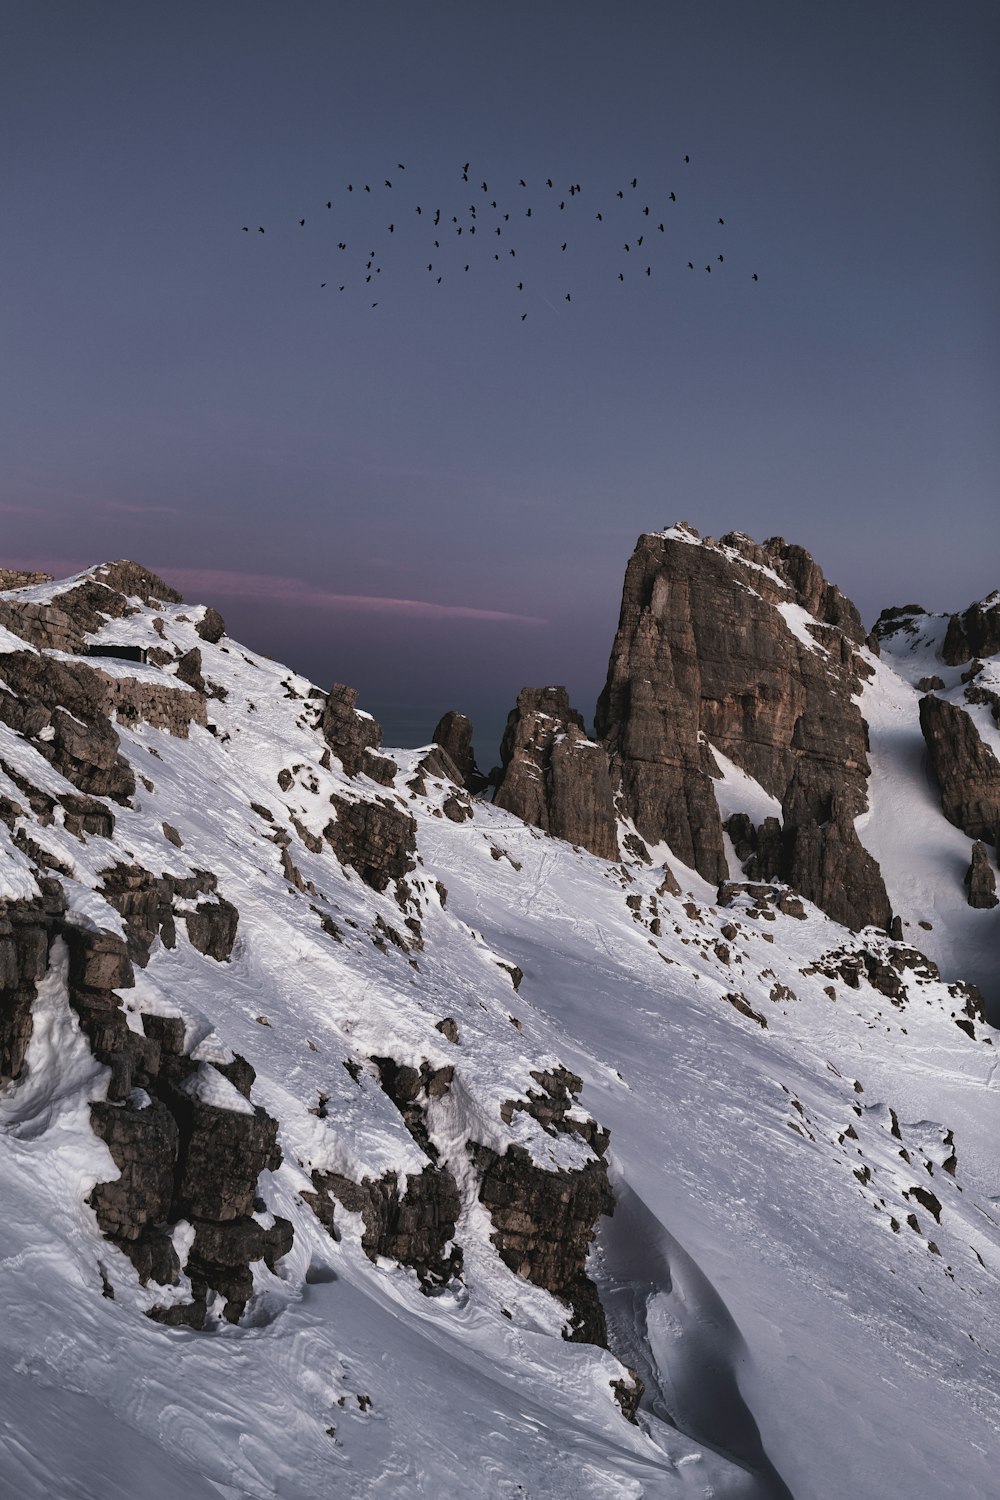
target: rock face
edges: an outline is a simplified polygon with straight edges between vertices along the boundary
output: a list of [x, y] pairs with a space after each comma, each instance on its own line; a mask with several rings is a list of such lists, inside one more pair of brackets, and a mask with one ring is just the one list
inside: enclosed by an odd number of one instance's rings
[[0, 902], [0, 1083], [17, 1079], [21, 1073], [27, 1048], [32, 1032], [32, 1008], [37, 992], [37, 983], [47, 972], [50, 946], [65, 904], [61, 888], [52, 881], [38, 898], [30, 900]]
[[479, 769], [476, 763], [472, 745], [473, 727], [467, 716], [456, 711], [449, 711], [440, 719], [433, 732], [432, 741], [445, 752], [457, 773], [459, 784], [473, 792], [482, 791], [488, 784], [488, 780]]
[[528, 823], [606, 859], [618, 858], [616, 815], [607, 755], [601, 746], [587, 736], [582, 716], [570, 706], [565, 687], [523, 688], [508, 719], [501, 747], [502, 773], [493, 802]]
[[[154, 574], [132, 561], [120, 560], [99, 567], [88, 577], [60, 592], [44, 603], [12, 597], [0, 599], [0, 623], [36, 646], [46, 649], [52, 648], [75, 654], [85, 651], [85, 637], [103, 625], [108, 617], [119, 619], [136, 612], [128, 600], [138, 598], [143, 604], [182, 603], [182, 596]], [[46, 575], [12, 575], [20, 581], [12, 583], [2, 582], [10, 574], [6, 569], [0, 579], [0, 588], [22, 588], [28, 583], [49, 581]]]
[[761, 547], [738, 532], [704, 544], [690, 528], [676, 527], [667, 533], [641, 536], [627, 570], [619, 625], [595, 721], [620, 786], [622, 806], [648, 843], [666, 840], [679, 857], [715, 883], [728, 877], [721, 823], [712, 783], [719, 772], [710, 747], [715, 746], [782, 802], [782, 850], [777, 874], [852, 928], [887, 924], [892, 914], [877, 865], [862, 849], [853, 821], [867, 807], [867, 732], [854, 696], [870, 669], [857, 652], [866, 636], [858, 613], [804, 550], [773, 537]]
[[324, 829], [324, 837], [343, 864], [352, 866], [369, 886], [378, 891], [385, 890], [390, 881], [402, 879], [414, 866], [413, 853], [416, 847], [416, 826], [412, 816], [391, 802], [380, 800], [350, 802], [334, 795], [331, 799], [337, 818]]
[[371, 716], [356, 709], [357, 691], [342, 684], [334, 684], [329, 693], [320, 722], [320, 729], [327, 744], [340, 761], [346, 774], [353, 777], [362, 771], [383, 784], [390, 784], [396, 770], [395, 763], [388, 757], [377, 753], [382, 739], [381, 725]]
[[970, 867], [965, 876], [969, 906], [979, 909], [990, 909], [1000, 904], [996, 892], [996, 878], [990, 865], [986, 846], [980, 839], [973, 844]]
[[994, 592], [983, 601], [972, 605], [965, 611], [950, 617], [942, 649], [942, 658], [948, 665], [958, 665], [976, 657], [990, 656], [1000, 652], [1000, 592]]
[[974, 839], [996, 844], [1000, 833], [1000, 764], [993, 752], [982, 740], [972, 718], [964, 709], [936, 696], [928, 695], [920, 699], [920, 722], [934, 772], [940, 788], [942, 809], [947, 819]]

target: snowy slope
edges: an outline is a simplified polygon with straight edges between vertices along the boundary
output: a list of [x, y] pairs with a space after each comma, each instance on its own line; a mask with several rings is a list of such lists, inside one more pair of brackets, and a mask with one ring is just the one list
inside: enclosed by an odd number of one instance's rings
[[[994, 915], [964, 908], [954, 869], [970, 843], [942, 819], [913, 739], [917, 693], [884, 661], [863, 696], [872, 734], [872, 807], [859, 826], [907, 923], [929, 913], [935, 928], [905, 932], [945, 970], [942, 982], [884, 934], [851, 934], [803, 902], [800, 917], [744, 896], [719, 909], [710, 887], [670, 859], [684, 892], [664, 892], [662, 862], [610, 864], [542, 835], [480, 800], [462, 822], [441, 814], [451, 787], [432, 776], [410, 788], [422, 752], [399, 752], [393, 789], [323, 764], [319, 697], [303, 679], [227, 638], [211, 644], [196, 633], [199, 610], [131, 601], [137, 612], [104, 627], [105, 641], [201, 653], [204, 679], [225, 689], [184, 739], [140, 721], [115, 724], [139, 787], [108, 840], [24, 815], [18, 826], [55, 861], [75, 919], [120, 933], [122, 921], [100, 893], [100, 872], [120, 860], [182, 876], [206, 868], [241, 914], [236, 949], [224, 965], [195, 950], [179, 930], [176, 948], [159, 945], [122, 998], [129, 1011], [183, 1015], [189, 1044], [205, 1062], [240, 1053], [258, 1070], [253, 1098], [279, 1121], [283, 1166], [260, 1179], [267, 1209], [293, 1222], [294, 1246], [272, 1273], [258, 1263], [255, 1298], [237, 1327], [214, 1316], [205, 1331], [160, 1326], [143, 1313], [179, 1290], [142, 1287], [130, 1262], [101, 1236], [86, 1195], [117, 1171], [88, 1114], [109, 1086], [69, 1006], [63, 953], [39, 988], [25, 1076], [0, 1091], [0, 1347], [0, 1491], [28, 1499], [237, 1497], [651, 1497], [993, 1497], [1000, 1377], [994, 1310], [1000, 1262], [994, 1035], [945, 983], [987, 969]], [[466, 1142], [521, 1143], [541, 1165], [574, 1168], [589, 1154], [577, 1135], [549, 1135], [523, 1110], [502, 1124], [504, 1101], [527, 1096], [533, 1070], [563, 1065], [583, 1077], [582, 1109], [608, 1128], [617, 1213], [603, 1222], [589, 1264], [607, 1311], [611, 1352], [562, 1338], [567, 1308], [502, 1264], [471, 1180]], [[331, 1239], [301, 1195], [316, 1168], [362, 1179], [427, 1164], [367, 1059], [456, 1067], [454, 1086], [427, 1113], [432, 1141], [463, 1187], [463, 1277], [426, 1297], [413, 1271], [363, 1254], [358, 1215], [336, 1210], [340, 1240]], [[416, 818], [418, 866], [408, 880], [423, 945], [398, 946], [402, 909], [321, 846], [331, 798], [393, 798]], [[72, 789], [25, 738], [0, 724], [0, 791], [24, 804], [12, 772], [54, 797]], [[32, 861], [0, 822], [5, 897], [33, 891]], [[767, 815], [767, 795], [726, 766], [725, 808]], [[611, 1389], [626, 1374], [616, 1354], [647, 1386], [637, 1425], [625, 1421]], [[175, 685], [174, 667], [101, 660], [94, 669]], [[299, 884], [289, 879], [274, 828], [285, 829]], [[56, 600], [66, 583], [21, 592], [41, 602]], [[447, 1015], [460, 1029], [457, 1047], [435, 1027]], [[872, 986], [892, 971], [899, 995]], [[0, 653], [24, 648], [6, 631]]]

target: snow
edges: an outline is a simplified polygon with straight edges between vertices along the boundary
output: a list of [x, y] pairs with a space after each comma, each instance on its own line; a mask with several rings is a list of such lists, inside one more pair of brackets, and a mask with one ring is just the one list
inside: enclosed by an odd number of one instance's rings
[[[197, 1097], [243, 1111], [260, 1104], [279, 1120], [283, 1165], [259, 1182], [267, 1210], [294, 1222], [295, 1244], [274, 1272], [255, 1266], [255, 1295], [239, 1327], [213, 1316], [205, 1333], [156, 1325], [144, 1312], [186, 1291], [140, 1286], [128, 1259], [100, 1235], [86, 1196], [117, 1170], [89, 1124], [89, 1107], [108, 1087], [68, 1005], [62, 944], [39, 991], [24, 1077], [0, 1091], [0, 1490], [25, 1500], [236, 1499], [439, 1500], [636, 1500], [884, 1498], [993, 1500], [1000, 1378], [994, 1311], [1000, 1275], [1000, 1173], [994, 1148], [999, 1056], [989, 1027], [957, 1028], [948, 986], [909, 972], [899, 1008], [863, 981], [856, 990], [820, 968], [834, 949], [896, 951], [889, 940], [854, 936], [805, 903], [805, 919], [714, 906], [715, 890], [659, 846], [650, 865], [607, 863], [542, 835], [481, 800], [461, 825], [439, 815], [444, 783], [408, 792], [417, 752], [393, 752], [401, 771], [388, 790], [324, 768], [310, 683], [231, 641], [201, 642], [183, 605], [130, 616], [130, 642], [202, 651], [204, 674], [229, 690], [185, 740], [141, 723], [119, 728], [123, 754], [144, 778], [131, 807], [115, 805], [114, 839], [76, 838], [58, 819], [40, 828], [16, 784], [0, 770], [0, 792], [26, 809], [18, 823], [59, 862], [73, 920], [121, 932], [100, 891], [102, 871], [118, 860], [181, 876], [210, 869], [241, 915], [233, 958], [223, 965], [193, 949], [179, 919], [175, 949], [159, 944], [122, 999], [130, 1026], [148, 1011], [184, 1016]], [[531, 1072], [560, 1064], [584, 1078], [580, 1107], [608, 1128], [618, 1211], [601, 1225], [589, 1264], [607, 1308], [613, 1353], [563, 1340], [566, 1308], [502, 1264], [470, 1169], [470, 1140], [501, 1150], [514, 1139], [545, 1167], [574, 1167], [590, 1154], [574, 1134], [549, 1134], [522, 1109], [504, 1126], [500, 1107], [538, 1087]], [[860, 698], [871, 733], [870, 805], [858, 832], [880, 862], [907, 940], [941, 964], [945, 980], [994, 974], [1000, 916], [967, 908], [961, 883], [971, 841], [947, 824], [926, 773], [915, 691], [886, 654]], [[410, 1271], [363, 1254], [359, 1217], [337, 1210], [338, 1241], [327, 1235], [302, 1198], [314, 1169], [404, 1179], [427, 1164], [368, 1059], [456, 1068], [453, 1086], [427, 1110], [430, 1138], [462, 1189], [463, 1280], [428, 1298]], [[336, 796], [393, 798], [416, 819], [418, 856], [406, 909], [298, 838], [293, 821], [320, 837]], [[716, 750], [720, 811], [781, 816], [778, 802]], [[0, 725], [0, 759], [51, 796], [73, 789], [31, 746]], [[2, 894], [35, 894], [29, 863], [0, 823]], [[637, 1427], [623, 1421], [610, 1386], [625, 1375], [619, 1355], [648, 1385]], [[258, 1072], [250, 1104], [210, 1066], [236, 1051]], [[679, 899], [657, 894], [666, 860], [686, 892]], [[306, 889], [284, 879], [278, 828]], [[911, 1193], [928, 1188], [942, 1204], [940, 1225]], [[173, 1234], [184, 1262], [194, 1230], [184, 1223]], [[457, 1045], [435, 1028], [446, 1015], [458, 1024]], [[767, 1029], [729, 1003], [743, 994]], [[379, 941], [381, 921], [411, 946]], [[404, 916], [420, 918], [420, 947]]]

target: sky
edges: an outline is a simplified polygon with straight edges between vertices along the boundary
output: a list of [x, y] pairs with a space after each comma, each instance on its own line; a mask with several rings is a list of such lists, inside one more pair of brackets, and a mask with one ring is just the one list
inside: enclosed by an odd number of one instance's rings
[[224, 614], [231, 633], [320, 683], [350, 682], [396, 744], [423, 744], [446, 708], [469, 713], [487, 765], [519, 687], [562, 681], [588, 720], [606, 671], [627, 560], [639, 534], [685, 519], [705, 534], [782, 535], [807, 547], [871, 622], [886, 604], [956, 610], [1000, 585], [1000, 292], [1000, 9], [978, 0], [572, 0], [360, 0], [356, 2], [6, 0], [0, 61], [0, 136], [3, 140], [0, 306], [0, 563], [64, 573], [114, 557], [133, 557]]

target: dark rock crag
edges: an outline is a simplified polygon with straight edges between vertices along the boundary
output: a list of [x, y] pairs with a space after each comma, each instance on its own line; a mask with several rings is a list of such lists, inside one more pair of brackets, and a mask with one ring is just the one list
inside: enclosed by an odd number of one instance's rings
[[934, 772], [940, 788], [942, 809], [946, 818], [972, 838], [995, 845], [1000, 835], [1000, 762], [981, 738], [972, 717], [962, 708], [934, 695], [927, 695], [920, 700], [920, 723]]
[[996, 892], [996, 878], [989, 861], [987, 847], [980, 839], [973, 844], [970, 866], [965, 876], [969, 906], [978, 909], [991, 909], [1000, 904]]
[[454, 770], [453, 779], [467, 790], [474, 793], [484, 790], [489, 783], [488, 779], [480, 770], [475, 760], [472, 742], [473, 738], [473, 725], [466, 715], [453, 710], [443, 715], [434, 729], [432, 738], [434, 745], [444, 752]]
[[[247, 1101], [255, 1072], [237, 1055], [230, 1064], [199, 1064], [186, 1053], [183, 1018], [144, 1013], [141, 1032], [129, 1027], [118, 991], [135, 985], [127, 942], [113, 932], [84, 930], [68, 920], [59, 882], [42, 879], [37, 899], [5, 902], [0, 909], [0, 1082], [15, 1080], [21, 1075], [32, 1030], [32, 1009], [40, 980], [49, 972], [55, 942], [64, 942], [68, 956], [68, 998], [95, 1057], [109, 1069], [106, 1099], [91, 1104], [91, 1125], [108, 1147], [119, 1174], [116, 1179], [97, 1183], [88, 1198], [102, 1233], [130, 1258], [143, 1283], [177, 1284], [181, 1266], [171, 1238], [172, 1226], [183, 1218], [194, 1226], [195, 1237], [186, 1268], [192, 1285], [193, 1300], [163, 1310], [163, 1320], [202, 1326], [210, 1289], [225, 1296], [225, 1317], [237, 1321], [252, 1291], [252, 1260], [272, 1265], [291, 1247], [291, 1225], [270, 1215], [267, 1226], [253, 1218], [260, 1172], [280, 1166], [276, 1121]], [[190, 1088], [200, 1069], [218, 1071], [220, 1089], [233, 1088], [234, 1109], [207, 1102]]]
[[532, 825], [609, 860], [618, 858], [617, 823], [607, 756], [603, 748], [588, 737], [581, 715], [570, 706], [565, 687], [523, 688], [508, 719], [501, 747], [502, 771], [493, 802]]
[[391, 784], [397, 768], [391, 758], [379, 753], [382, 740], [382, 728], [372, 716], [357, 709], [357, 691], [340, 683], [331, 687], [320, 721], [320, 730], [327, 744], [340, 761], [346, 774], [353, 777], [363, 772], [384, 785]]
[[[892, 915], [880, 872], [857, 838], [853, 820], [867, 808], [867, 731], [854, 697], [869, 669], [859, 654], [866, 635], [858, 613], [804, 550], [773, 537], [761, 547], [738, 533], [704, 544], [690, 528], [675, 528], [673, 534], [641, 536], [627, 570], [619, 626], [595, 720], [620, 788], [622, 808], [649, 844], [667, 840], [676, 855], [716, 884], [728, 877], [720, 819], [712, 783], [719, 770], [708, 746], [714, 745], [782, 802], [781, 853], [776, 859], [773, 828], [766, 837], [768, 878], [779, 876], [833, 916], [855, 928], [888, 925]], [[816, 622], [792, 629], [804, 608]]]

